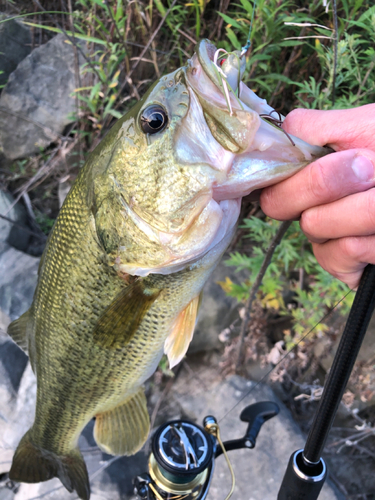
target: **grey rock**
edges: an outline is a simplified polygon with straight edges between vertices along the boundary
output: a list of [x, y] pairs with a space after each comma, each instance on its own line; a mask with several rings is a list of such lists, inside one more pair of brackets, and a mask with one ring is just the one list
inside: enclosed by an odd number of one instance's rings
[[4, 386], [6, 384], [10, 394], [16, 395], [20, 385], [21, 379], [27, 364], [28, 358], [20, 349], [16, 344], [11, 341], [0, 338], [0, 384]]
[[33, 257], [17, 250], [6, 244], [0, 244], [0, 308], [12, 321], [16, 319], [28, 309], [31, 304], [37, 281], [37, 274], [39, 262], [39, 258]]
[[[9, 471], [12, 459], [15, 449], [24, 433], [29, 429], [32, 424], [35, 412], [36, 382], [35, 377], [31, 369], [30, 364], [28, 364], [21, 381], [17, 399], [13, 398], [7, 400], [4, 391], [4, 385], [0, 382], [0, 399], [1, 403], [0, 410], [0, 447], [1, 451], [0, 470], [0, 475]], [[9, 490], [9, 485], [6, 480], [3, 485], [0, 480], [0, 498], [10, 500], [14, 498], [13, 492]]]
[[6, 242], [20, 250], [26, 250], [29, 240], [29, 233], [23, 230], [21, 226], [26, 226], [27, 222], [26, 212], [23, 206], [18, 202], [14, 207], [10, 209], [14, 201], [13, 197], [8, 193], [0, 190], [0, 214], [5, 216], [18, 224], [16, 225], [0, 217], [0, 244]]
[[[277, 402], [281, 409], [280, 414], [269, 421], [262, 427], [255, 450], [241, 450], [230, 452], [230, 457], [236, 476], [236, 486], [233, 498], [253, 500], [275, 500], [290, 454], [295, 450], [303, 447], [304, 439], [298, 427], [294, 422], [289, 412], [277, 398], [269, 387], [252, 382], [236, 376], [222, 382], [212, 368], [206, 366], [192, 377], [191, 372], [183, 369], [168, 397], [168, 403], [174, 405], [178, 403], [184, 414], [200, 424], [206, 414], [214, 414], [219, 420], [222, 440], [234, 439], [242, 436], [247, 426], [239, 420], [240, 411], [247, 405], [259, 401], [269, 400]], [[93, 500], [129, 500], [134, 498], [132, 488], [132, 479], [139, 474], [147, 471], [147, 460], [150, 450], [149, 444], [133, 457], [112, 457], [103, 453], [96, 447], [93, 438], [93, 422], [90, 422], [80, 437], [79, 444], [88, 467]], [[4, 443], [8, 449], [14, 445], [15, 437], [20, 438], [31, 422], [34, 408], [32, 400], [35, 396], [35, 382], [33, 387], [33, 376], [28, 365], [20, 386], [19, 397], [14, 413], [18, 420], [11, 420], [15, 430], [8, 427], [8, 433]], [[72, 500], [77, 498], [75, 494], [69, 494], [57, 478], [44, 483], [32, 484], [21, 484], [13, 500], [28, 500], [48, 495], [48, 498], [59, 500]], [[213, 480], [208, 498], [212, 500], [222, 500], [230, 490], [230, 475], [224, 458], [220, 457], [216, 463]], [[320, 496], [319, 500], [343, 500], [342, 496], [334, 490], [330, 484], [326, 483]]]
[[[17, 393], [20, 395], [22, 379], [27, 363], [27, 356], [5, 333], [8, 325], [11, 321], [16, 319], [28, 309], [31, 303], [37, 280], [38, 258], [32, 257], [11, 247], [5, 243], [0, 243], [0, 403], [1, 413], [11, 412], [8, 416], [4, 414], [3, 416], [7, 422], [9, 416], [13, 415], [14, 407], [17, 401]], [[0, 427], [2, 422], [0, 414]]]
[[75, 62], [74, 49], [71, 43], [67, 43], [63, 34], [54, 37], [47, 43], [36, 49], [18, 65], [17, 69], [11, 74], [0, 98], [0, 140], [5, 156], [11, 159], [24, 157], [37, 152], [57, 139], [64, 129], [72, 120], [71, 116], [75, 110], [75, 99], [71, 96], [75, 87]]
[[219, 334], [231, 324], [238, 316], [238, 311], [239, 305], [236, 299], [228, 296], [217, 282], [224, 281], [227, 276], [236, 283], [241, 281], [238, 275], [234, 273], [233, 268], [227, 267], [222, 261], [217, 267], [206, 284], [203, 293], [203, 297], [198, 316], [198, 320], [189, 350], [190, 353], [201, 351], [205, 351], [221, 347], [222, 345], [219, 339]]
[[[0, 73], [0, 85], [4, 85], [8, 79], [9, 75], [15, 70], [17, 66], [31, 51], [31, 36], [30, 29], [15, 19], [11, 19], [7, 21], [0, 23]], [[6, 16], [0, 14], [0, 21], [4, 20]]]
[[[13, 398], [7, 401], [7, 404], [2, 405], [2, 417], [0, 420], [0, 444], [3, 448], [14, 451], [24, 433], [30, 428], [33, 422], [35, 411], [36, 389], [36, 379], [29, 362], [27, 365], [20, 382], [17, 398]], [[5, 388], [1, 384], [0, 388]]]
[[58, 186], [58, 193], [59, 207], [61, 208], [64, 202], [66, 197], [70, 190], [72, 186], [69, 182], [65, 181], [64, 182], [60, 182]]

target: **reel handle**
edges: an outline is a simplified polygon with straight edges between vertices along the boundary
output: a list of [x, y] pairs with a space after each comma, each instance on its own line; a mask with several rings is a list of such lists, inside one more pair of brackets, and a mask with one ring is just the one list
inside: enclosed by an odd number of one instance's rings
[[[243, 438], [234, 440], [227, 441], [223, 443], [226, 451], [230, 451], [236, 449], [246, 448], [250, 449], [255, 447], [257, 437], [263, 424], [268, 420], [272, 418], [278, 414], [280, 410], [276, 403], [269, 401], [262, 402], [259, 402], [245, 407], [241, 413], [240, 418], [242, 422], [248, 422], [247, 430]], [[218, 447], [215, 454], [215, 459], [223, 453], [221, 447]]]

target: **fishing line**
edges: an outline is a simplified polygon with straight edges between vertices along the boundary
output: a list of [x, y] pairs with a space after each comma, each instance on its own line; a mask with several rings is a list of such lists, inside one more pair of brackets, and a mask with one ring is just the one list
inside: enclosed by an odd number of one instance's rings
[[218, 423], [222, 422], [235, 408], [257, 388], [263, 381], [267, 379], [270, 374], [285, 360], [290, 353], [314, 331], [317, 326], [329, 316], [340, 303], [344, 301], [349, 294], [354, 290], [350, 289], [319, 321], [288, 351], [284, 355], [276, 364], [273, 368], [266, 373], [261, 379], [256, 382], [254, 386], [237, 401], [235, 405], [231, 408], [219, 419], [218, 418]]
[[248, 34], [247, 41], [246, 45], [243, 47], [242, 48], [241, 52], [240, 57], [243, 57], [251, 46], [251, 36], [254, 19], [254, 16], [255, 10], [257, 6], [257, 0], [254, 0], [253, 8], [252, 13], [249, 30]]

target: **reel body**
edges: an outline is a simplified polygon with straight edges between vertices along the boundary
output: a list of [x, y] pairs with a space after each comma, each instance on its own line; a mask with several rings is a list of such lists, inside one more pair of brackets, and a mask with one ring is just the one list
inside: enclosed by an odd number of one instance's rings
[[141, 500], [151, 499], [176, 500], [203, 500], [209, 487], [214, 466], [214, 453], [216, 449], [215, 439], [202, 428], [194, 423], [182, 420], [176, 420], [165, 423], [157, 430], [152, 441], [152, 452], [149, 458], [149, 472], [135, 478], [135, 489], [138, 496]]

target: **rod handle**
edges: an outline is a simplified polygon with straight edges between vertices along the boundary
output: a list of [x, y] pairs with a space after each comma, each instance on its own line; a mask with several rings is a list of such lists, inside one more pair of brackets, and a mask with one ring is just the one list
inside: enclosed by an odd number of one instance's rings
[[295, 451], [291, 456], [278, 495], [277, 500], [316, 500], [318, 497], [325, 481], [327, 474], [327, 469], [324, 460], [322, 459], [316, 464], [307, 465], [303, 457], [303, 449]]

